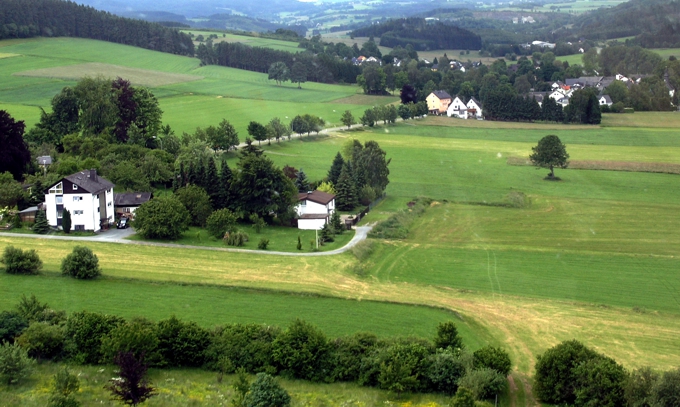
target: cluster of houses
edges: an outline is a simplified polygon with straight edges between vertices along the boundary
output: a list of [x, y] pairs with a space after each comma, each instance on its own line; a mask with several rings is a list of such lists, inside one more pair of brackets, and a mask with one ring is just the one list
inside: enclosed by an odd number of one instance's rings
[[354, 65], [359, 66], [363, 64], [364, 63], [375, 63], [382, 64], [382, 61], [376, 58], [371, 56], [371, 57], [360, 56], [358, 57], [353, 57], [351, 60]]
[[[45, 201], [40, 205], [28, 208], [19, 213], [23, 221], [34, 221], [38, 211], [44, 211], [50, 226], [57, 228], [62, 226], [64, 211], [68, 210], [71, 215], [72, 228], [77, 231], [99, 231], [108, 229], [120, 217], [133, 218], [136, 209], [153, 198], [153, 194], [149, 192], [113, 193], [114, 184], [98, 175], [95, 169], [78, 172], [63, 178], [45, 190]], [[296, 210], [298, 217], [298, 228], [312, 230], [322, 228], [330, 219], [335, 210], [335, 195], [319, 191], [310, 191], [298, 195], [298, 203]], [[42, 157], [43, 163], [46, 158]]]
[[428, 110], [430, 114], [439, 115], [445, 114], [449, 117], [454, 117], [462, 119], [475, 118], [479, 120], [483, 120], [483, 111], [481, 103], [472, 96], [466, 103], [460, 95], [454, 98], [445, 91], [441, 90], [436, 90], [428, 95], [426, 99]]

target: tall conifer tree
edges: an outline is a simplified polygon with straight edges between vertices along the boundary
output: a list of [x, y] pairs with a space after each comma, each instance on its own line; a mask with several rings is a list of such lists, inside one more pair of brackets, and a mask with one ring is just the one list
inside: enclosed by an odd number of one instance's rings
[[352, 210], [358, 203], [358, 198], [354, 179], [351, 169], [350, 163], [346, 162], [342, 169], [339, 179], [335, 187], [336, 191], [336, 200], [338, 209], [346, 211]]
[[340, 176], [344, 164], [344, 160], [340, 152], [338, 152], [335, 157], [328, 173], [328, 180], [334, 185], [336, 185]]
[[207, 163], [204, 180], [203, 182], [204, 188], [210, 197], [210, 198], [214, 208], [219, 200], [220, 181], [214, 158], [210, 158]]
[[218, 201], [215, 206], [217, 209], [221, 209], [225, 208], [232, 209], [234, 208], [234, 203], [232, 197], [231, 190], [233, 175], [226, 161], [227, 160], [223, 160], [221, 166], [221, 170], [219, 180], [219, 196]]

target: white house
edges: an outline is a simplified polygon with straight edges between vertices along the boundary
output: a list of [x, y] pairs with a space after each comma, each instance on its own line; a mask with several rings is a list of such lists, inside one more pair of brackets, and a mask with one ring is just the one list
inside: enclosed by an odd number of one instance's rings
[[473, 97], [466, 103], [468, 114], [473, 116], [477, 118], [478, 119], [482, 119], [483, 117], [483, 111], [481, 105], [482, 104]]
[[118, 193], [114, 194], [114, 205], [115, 213], [119, 216], [134, 217], [134, 213], [142, 204], [147, 202], [154, 197], [151, 192], [134, 192], [132, 193]]
[[447, 112], [447, 116], [450, 117], [454, 116], [463, 119], [467, 119], [468, 113], [468, 109], [466, 105], [459, 96], [456, 96], [448, 107]]
[[298, 217], [298, 228], [308, 230], [317, 230], [322, 229], [325, 224], [330, 221], [331, 216], [335, 210], [335, 195], [316, 190], [298, 194], [298, 203], [296, 210]]
[[555, 90], [551, 93], [547, 96], [557, 101], [565, 97], [565, 94], [559, 89], [557, 90]]
[[114, 184], [107, 180], [98, 176], [95, 169], [82, 171], [63, 178], [58, 182], [50, 187], [45, 195], [45, 204], [46, 216], [49, 224], [54, 227], [62, 226], [63, 211], [68, 209], [71, 214], [72, 226], [73, 230], [88, 230], [99, 231], [114, 221], [113, 191]]
[[606, 105], [609, 107], [613, 105], [613, 103], [609, 95], [603, 95], [599, 98], [599, 102], [600, 106], [605, 105]]

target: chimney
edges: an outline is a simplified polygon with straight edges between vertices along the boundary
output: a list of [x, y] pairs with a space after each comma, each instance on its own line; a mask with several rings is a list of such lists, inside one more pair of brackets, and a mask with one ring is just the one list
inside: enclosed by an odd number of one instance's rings
[[89, 177], [92, 181], [97, 182], [97, 174], [96, 169], [90, 169], [90, 172]]

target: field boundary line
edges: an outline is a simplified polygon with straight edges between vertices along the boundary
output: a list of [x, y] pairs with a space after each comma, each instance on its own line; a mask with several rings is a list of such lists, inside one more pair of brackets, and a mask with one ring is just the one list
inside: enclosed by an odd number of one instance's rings
[[299, 257], [307, 257], [328, 256], [341, 254], [349, 250], [365, 239], [373, 226], [369, 226], [355, 227], [355, 235], [345, 246], [332, 250], [324, 252], [290, 252], [259, 250], [202, 246], [154, 242], [128, 240], [124, 239], [109, 239], [101, 235], [89, 237], [42, 235], [1, 232], [0, 237], [33, 238], [38, 239], [76, 241], [138, 245], [143, 246], [149, 246], [186, 249], [214, 251], [271, 255]]

